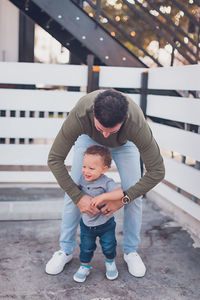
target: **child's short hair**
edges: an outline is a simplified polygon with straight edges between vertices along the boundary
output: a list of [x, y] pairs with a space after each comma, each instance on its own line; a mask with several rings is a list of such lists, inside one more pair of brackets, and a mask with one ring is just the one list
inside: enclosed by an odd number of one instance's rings
[[110, 151], [107, 147], [97, 145], [93, 145], [89, 147], [88, 147], [85, 152], [84, 154], [100, 155], [102, 158], [104, 162], [104, 165], [107, 166], [109, 167], [107, 168], [110, 168], [112, 159]]

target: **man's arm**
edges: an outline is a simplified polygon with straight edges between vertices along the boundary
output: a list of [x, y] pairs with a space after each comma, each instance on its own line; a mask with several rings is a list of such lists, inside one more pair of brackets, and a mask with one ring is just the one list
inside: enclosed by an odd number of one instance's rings
[[75, 111], [73, 109], [72, 111], [64, 122], [51, 148], [48, 158], [48, 165], [50, 169], [56, 178], [58, 183], [61, 187], [69, 196], [73, 201], [76, 204], [84, 195], [77, 186], [72, 179], [69, 174], [64, 164], [65, 159], [78, 137], [78, 136], [82, 134], [82, 130], [77, 120]]
[[140, 107], [127, 95], [126, 96], [129, 103], [129, 116], [125, 122], [124, 127], [121, 128], [121, 137], [125, 136], [127, 140], [133, 142], [139, 150], [142, 160], [145, 166], [146, 172], [142, 178], [134, 185], [124, 191], [131, 200], [133, 200], [140, 196], [145, 194], [150, 190], [162, 180], [164, 180], [165, 170], [162, 157], [160, 153], [160, 150], [153, 136], [148, 124]]
[[[147, 122], [145, 120], [142, 126], [137, 134], [137, 137], [132, 141], [137, 147], [140, 153], [143, 162], [145, 166], [146, 172], [140, 180], [136, 184], [125, 191], [128, 197], [132, 200], [146, 193], [150, 190], [161, 181], [164, 179], [165, 173], [165, 169], [162, 157], [160, 153], [160, 150], [154, 138]], [[131, 131], [129, 134], [131, 135]]]
[[91, 197], [83, 193], [74, 182], [68, 172], [64, 164], [65, 159], [79, 135], [83, 133], [79, 123], [76, 118], [75, 110], [72, 110], [67, 118], [63, 124], [63, 125], [55, 139], [50, 151], [48, 158], [48, 165], [52, 172], [56, 178], [58, 183], [61, 187], [69, 196], [78, 207], [80, 211], [88, 214], [89, 215], [93, 215], [98, 213], [100, 211], [96, 208], [90, 206], [90, 201]]

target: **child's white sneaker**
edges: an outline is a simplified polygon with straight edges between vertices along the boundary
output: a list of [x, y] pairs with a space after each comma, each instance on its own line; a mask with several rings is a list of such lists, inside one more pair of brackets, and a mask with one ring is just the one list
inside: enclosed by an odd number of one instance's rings
[[106, 268], [106, 275], [107, 279], [112, 280], [116, 279], [118, 276], [118, 272], [115, 262], [115, 260], [111, 261], [106, 260], [105, 262]]
[[46, 266], [45, 270], [47, 274], [54, 275], [58, 274], [63, 271], [65, 264], [72, 260], [73, 255], [72, 254], [68, 255], [66, 255], [64, 251], [60, 250], [58, 251], [56, 251], [46, 265]]
[[89, 274], [90, 272], [90, 265], [81, 265], [76, 273], [74, 274], [73, 279], [77, 282], [84, 282]]

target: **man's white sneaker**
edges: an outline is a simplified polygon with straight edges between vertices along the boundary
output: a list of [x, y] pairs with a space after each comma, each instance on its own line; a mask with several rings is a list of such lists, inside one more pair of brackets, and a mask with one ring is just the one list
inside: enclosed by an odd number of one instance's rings
[[128, 254], [124, 254], [124, 259], [127, 264], [129, 273], [134, 276], [137, 277], [143, 277], [145, 275], [146, 269], [146, 268], [141, 258], [137, 252], [132, 252]]
[[68, 255], [66, 255], [64, 251], [60, 250], [58, 251], [56, 251], [46, 265], [46, 266], [45, 270], [47, 274], [54, 275], [58, 274], [63, 271], [64, 267], [66, 263], [70, 262], [73, 256], [72, 254]]

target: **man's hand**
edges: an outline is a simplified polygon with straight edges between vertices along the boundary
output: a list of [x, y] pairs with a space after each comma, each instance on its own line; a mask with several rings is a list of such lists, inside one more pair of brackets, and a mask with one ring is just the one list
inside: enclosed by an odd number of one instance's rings
[[103, 193], [93, 198], [91, 202], [91, 206], [99, 207], [99, 206], [101, 207], [109, 201], [117, 201], [119, 204], [124, 194], [121, 188], [119, 188], [109, 192]]
[[98, 213], [99, 213], [99, 209], [95, 208], [97, 207], [93, 207], [89, 204], [91, 204], [91, 199], [93, 198], [88, 195], [84, 195], [79, 201], [77, 205], [80, 211], [80, 212], [85, 213], [89, 215], [94, 215]]
[[105, 201], [105, 205], [102, 207], [100, 211], [106, 216], [108, 217], [109, 216], [113, 213], [118, 210], [122, 207], [124, 206], [121, 201], [121, 198], [120, 200], [116, 200], [116, 201], [109, 200]]
[[94, 197], [95, 198], [92, 198], [91, 202], [91, 206], [93, 207], [97, 207], [97, 209], [100, 205], [101, 206], [105, 204], [105, 195], [107, 194], [103, 193], [99, 195]]

